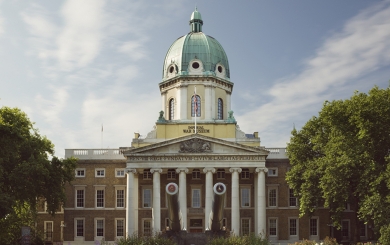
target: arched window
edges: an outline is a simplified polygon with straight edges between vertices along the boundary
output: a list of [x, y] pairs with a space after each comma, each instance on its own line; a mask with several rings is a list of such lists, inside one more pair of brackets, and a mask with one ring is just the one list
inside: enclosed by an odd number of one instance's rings
[[221, 98], [218, 98], [218, 112], [217, 119], [222, 120], [223, 118], [223, 102]]
[[174, 98], [170, 99], [169, 104], [169, 120], [173, 120], [174, 118], [174, 99], [172, 99]]
[[201, 116], [201, 100], [199, 96], [197, 95], [193, 95], [191, 99], [191, 116], [194, 117], [195, 117], [195, 110], [196, 112], [196, 116], [199, 117]]

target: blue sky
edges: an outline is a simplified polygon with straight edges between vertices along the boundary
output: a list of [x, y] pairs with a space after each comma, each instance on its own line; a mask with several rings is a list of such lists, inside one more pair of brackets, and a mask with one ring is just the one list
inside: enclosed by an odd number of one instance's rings
[[[203, 31], [220, 42], [228, 55], [231, 73], [231, 81], [235, 83], [232, 96], [232, 109], [241, 129], [247, 133], [258, 131], [261, 138], [261, 145], [268, 147], [285, 147], [294, 124], [298, 130], [309, 119], [320, 111], [324, 100], [348, 99], [356, 90], [366, 92], [375, 85], [385, 89], [389, 85], [390, 73], [390, 1], [333, 0], [321, 1], [304, 0], [286, 1], [279, 0], [259, 1], [171, 1], [90, 0], [44, 1], [0, 0], [0, 106], [18, 107], [25, 111], [43, 135], [47, 136], [56, 145], [56, 155], [63, 157], [65, 148], [90, 148], [130, 146], [135, 131], [144, 136], [152, 130], [161, 108], [161, 101], [158, 84], [161, 80], [164, 57], [170, 45], [179, 37], [189, 32], [188, 20], [196, 4], [204, 22]], [[103, 145], [101, 139], [101, 129], [104, 123]]]

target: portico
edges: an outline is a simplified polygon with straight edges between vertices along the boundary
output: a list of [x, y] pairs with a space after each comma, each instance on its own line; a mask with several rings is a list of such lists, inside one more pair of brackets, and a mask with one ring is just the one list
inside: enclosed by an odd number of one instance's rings
[[[265, 183], [265, 159], [269, 152], [264, 149], [246, 146], [201, 135], [194, 134], [163, 142], [129, 150], [124, 153], [127, 159], [127, 208], [126, 219], [129, 223], [126, 228], [127, 234], [131, 234], [142, 228], [142, 219], [150, 218], [146, 213], [151, 209], [151, 224], [153, 232], [160, 232], [166, 228], [165, 222], [166, 216], [164, 210], [166, 206], [164, 202], [165, 198], [165, 185], [170, 182], [178, 182], [180, 209], [185, 230], [189, 230], [191, 216], [202, 219], [202, 228], [204, 232], [209, 225], [209, 217], [212, 205], [212, 187], [217, 182], [221, 182], [227, 185], [228, 191], [226, 209], [226, 228], [238, 236], [241, 232], [240, 210], [245, 209], [257, 214], [251, 232], [261, 233], [266, 230]], [[134, 200], [140, 200], [149, 198], [142, 193], [138, 193], [131, 184], [134, 180], [134, 173], [138, 173], [139, 190], [146, 186], [152, 190], [152, 206], [143, 206], [139, 201], [134, 206]], [[248, 193], [241, 193], [240, 180], [244, 177], [246, 187], [251, 186]], [[152, 177], [149, 184], [141, 179], [149, 176], [148, 171]], [[253, 199], [243, 205], [243, 198]], [[197, 180], [198, 170], [203, 176]], [[244, 168], [246, 176], [240, 176]], [[171, 176], [172, 171], [179, 176]], [[222, 178], [229, 175], [231, 178]], [[255, 178], [245, 178], [251, 176]], [[199, 201], [194, 200], [199, 197]]]

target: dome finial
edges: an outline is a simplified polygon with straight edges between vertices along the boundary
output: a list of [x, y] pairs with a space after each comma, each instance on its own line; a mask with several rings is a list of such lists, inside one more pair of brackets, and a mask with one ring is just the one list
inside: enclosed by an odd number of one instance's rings
[[195, 9], [191, 16], [190, 23], [191, 28], [191, 32], [202, 32], [202, 29], [203, 21], [200, 14], [197, 9], [197, 6], [195, 6]]

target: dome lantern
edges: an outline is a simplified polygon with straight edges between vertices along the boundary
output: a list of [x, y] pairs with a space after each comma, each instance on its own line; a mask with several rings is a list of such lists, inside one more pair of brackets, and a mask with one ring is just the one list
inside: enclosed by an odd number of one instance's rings
[[190, 23], [191, 28], [191, 32], [202, 32], [202, 29], [203, 21], [201, 17], [201, 14], [197, 11], [197, 7], [196, 7], [194, 12], [192, 13], [191, 18], [189, 23]]

